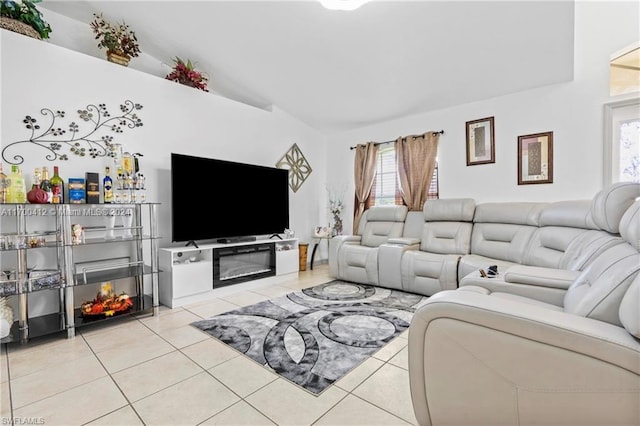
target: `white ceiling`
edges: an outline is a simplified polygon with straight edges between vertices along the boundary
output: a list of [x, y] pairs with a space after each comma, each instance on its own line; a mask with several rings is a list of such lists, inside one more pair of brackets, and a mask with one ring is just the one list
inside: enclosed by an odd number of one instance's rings
[[38, 6], [86, 23], [91, 21], [93, 12], [101, 12], [112, 22], [124, 20], [136, 31], [142, 51], [169, 64], [175, 55], [193, 61], [211, 77], [210, 88], [221, 95], [261, 107], [274, 105], [321, 131], [328, 133], [361, 127], [373, 123], [571, 80], [573, 76], [574, 1], [373, 1], [354, 11], [329, 11], [315, 1], [45, 1]]

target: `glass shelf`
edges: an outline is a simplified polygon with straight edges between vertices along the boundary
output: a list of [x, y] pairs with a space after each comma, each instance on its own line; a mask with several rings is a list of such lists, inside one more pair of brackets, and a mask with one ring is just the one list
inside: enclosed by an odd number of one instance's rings
[[[37, 276], [27, 278], [25, 285], [22, 292], [26, 293], [30, 293], [43, 290], [57, 289], [65, 286], [59, 270], [35, 270], [30, 272], [33, 274], [37, 274]], [[2, 279], [0, 282], [0, 297], [10, 296], [19, 294], [19, 281], [14, 279]], [[3, 275], [7, 274], [3, 270]]]
[[127, 278], [133, 278], [137, 276], [151, 274], [157, 272], [152, 270], [150, 266], [140, 264], [138, 265], [130, 265], [118, 267], [117, 265], [111, 265], [108, 269], [100, 270], [87, 271], [83, 273], [76, 273], [74, 276], [74, 281], [76, 286], [93, 284]]

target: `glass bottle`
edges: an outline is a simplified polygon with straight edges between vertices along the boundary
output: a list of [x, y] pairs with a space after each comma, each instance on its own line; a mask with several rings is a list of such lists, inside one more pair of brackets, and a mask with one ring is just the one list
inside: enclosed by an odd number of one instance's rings
[[124, 171], [125, 175], [129, 176], [133, 176], [134, 172], [134, 158], [131, 153], [127, 152], [124, 152], [122, 158], [122, 164]]
[[53, 194], [52, 191], [52, 187], [49, 179], [48, 170], [46, 166], [42, 168], [42, 175], [40, 184], [40, 188], [46, 192], [47, 194], [47, 203], [51, 203]]
[[25, 183], [20, 167], [17, 165], [12, 165], [11, 169], [11, 173], [9, 177], [10, 182], [7, 188], [6, 198], [6, 202], [11, 203], [26, 203], [26, 188]]
[[113, 203], [113, 181], [110, 175], [110, 167], [105, 167], [105, 175], [103, 179], [103, 199], [104, 203]]
[[59, 175], [59, 170], [58, 166], [54, 166], [54, 175], [50, 178], [51, 190], [52, 194], [51, 203], [58, 204], [64, 204], [64, 181]]
[[6, 203], [6, 196], [8, 181], [7, 176], [3, 171], [2, 167], [2, 163], [0, 163], [0, 203]]

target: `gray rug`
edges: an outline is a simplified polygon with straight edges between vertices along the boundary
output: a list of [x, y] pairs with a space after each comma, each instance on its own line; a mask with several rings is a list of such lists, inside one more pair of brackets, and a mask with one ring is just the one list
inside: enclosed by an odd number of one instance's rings
[[414, 312], [427, 298], [416, 294], [336, 280], [212, 317], [192, 324], [290, 381], [317, 395], [338, 380], [408, 328]]

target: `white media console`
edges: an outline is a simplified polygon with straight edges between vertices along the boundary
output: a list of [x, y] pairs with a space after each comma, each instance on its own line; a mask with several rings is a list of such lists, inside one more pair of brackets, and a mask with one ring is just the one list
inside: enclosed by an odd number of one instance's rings
[[161, 270], [159, 284], [159, 300], [161, 304], [172, 308], [199, 301], [214, 296], [214, 291], [223, 287], [244, 282], [266, 279], [272, 277], [299, 272], [299, 251], [297, 239], [286, 239], [280, 240], [264, 239], [255, 241], [224, 244], [211, 244], [194, 246], [163, 248], [159, 250], [159, 265]]

